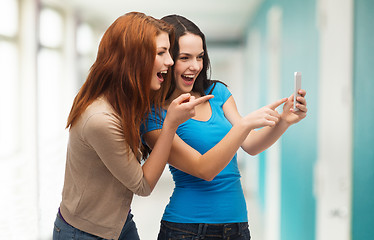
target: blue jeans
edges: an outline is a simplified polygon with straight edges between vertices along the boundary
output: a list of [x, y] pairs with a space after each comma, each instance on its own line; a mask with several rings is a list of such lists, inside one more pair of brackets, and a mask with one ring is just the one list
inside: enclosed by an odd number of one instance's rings
[[[53, 240], [108, 240], [80, 230], [63, 221], [58, 213], [54, 225]], [[133, 214], [129, 213], [126, 221], [120, 235], [119, 240], [140, 240], [135, 223], [133, 220]]]
[[161, 226], [160, 231], [158, 236], [158, 240], [197, 240], [201, 239], [208, 240], [251, 240], [250, 233], [248, 223], [245, 222], [241, 223], [215, 224], [193, 223], [174, 223], [165, 221], [161, 221]]

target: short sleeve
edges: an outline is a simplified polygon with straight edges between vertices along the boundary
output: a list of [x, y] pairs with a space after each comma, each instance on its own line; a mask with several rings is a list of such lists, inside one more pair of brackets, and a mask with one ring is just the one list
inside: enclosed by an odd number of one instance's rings
[[162, 109], [160, 109], [156, 110], [153, 106], [151, 110], [146, 119], [144, 121], [141, 126], [140, 132], [142, 136], [146, 133], [155, 130], [162, 129], [163, 123], [166, 116], [166, 110]]
[[211, 100], [218, 101], [221, 107], [228, 99], [232, 94], [231, 93], [227, 87], [222, 83], [220, 82], [216, 82], [215, 84], [211, 84], [213, 85], [206, 90], [207, 95], [211, 90], [212, 87], [213, 89], [211, 94], [215, 97]]

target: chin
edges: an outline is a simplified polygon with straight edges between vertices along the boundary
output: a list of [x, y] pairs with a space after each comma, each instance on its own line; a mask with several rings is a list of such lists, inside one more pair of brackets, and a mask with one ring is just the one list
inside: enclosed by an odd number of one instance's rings
[[158, 86], [151, 86], [151, 90], [156, 91], [160, 89], [161, 87], [161, 85], [156, 85]]
[[184, 92], [187, 93], [188, 93], [192, 92], [193, 88], [193, 84], [191, 87], [184, 88]]

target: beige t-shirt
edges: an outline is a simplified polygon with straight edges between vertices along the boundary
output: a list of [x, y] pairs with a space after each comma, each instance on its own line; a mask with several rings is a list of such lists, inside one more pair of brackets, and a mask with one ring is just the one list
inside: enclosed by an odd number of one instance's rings
[[141, 196], [148, 196], [151, 192], [150, 187], [143, 175], [142, 167], [126, 142], [119, 117], [105, 98], [101, 97], [92, 103], [70, 129], [66, 163], [65, 179], [60, 207], [61, 214], [68, 223], [81, 230], [107, 239], [118, 239], [127, 217], [134, 193]]

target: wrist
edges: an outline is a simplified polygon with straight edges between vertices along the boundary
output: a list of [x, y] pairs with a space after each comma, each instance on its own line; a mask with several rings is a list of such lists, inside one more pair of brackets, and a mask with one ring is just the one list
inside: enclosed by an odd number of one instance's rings
[[167, 115], [165, 119], [164, 118], [163, 128], [164, 130], [174, 132], [174, 134], [179, 126], [180, 125], [178, 125], [174, 122], [169, 119]]
[[239, 128], [245, 130], [243, 131], [247, 132], [247, 134], [254, 129], [255, 129], [255, 127], [252, 121], [248, 121], [244, 118], [242, 118], [241, 121], [238, 122], [238, 126]]
[[282, 126], [287, 128], [293, 124], [290, 122], [289, 122], [283, 118], [282, 117], [278, 120], [280, 121], [275, 125], [280, 126]]

